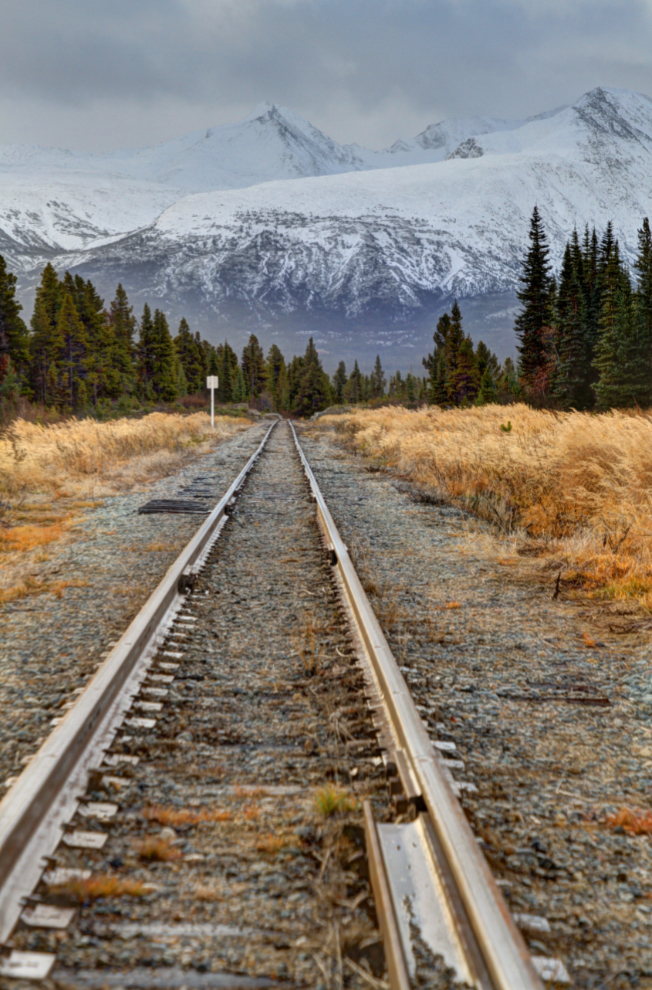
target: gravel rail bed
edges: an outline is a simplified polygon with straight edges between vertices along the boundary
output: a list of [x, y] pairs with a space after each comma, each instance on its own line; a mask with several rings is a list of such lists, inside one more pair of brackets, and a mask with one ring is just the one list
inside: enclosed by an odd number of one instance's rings
[[[302, 431], [301, 443], [433, 739], [455, 743], [458, 760], [457, 779], [474, 785], [460, 799], [534, 955], [561, 957], [577, 988], [652, 987], [652, 862], [650, 837], [608, 828], [606, 816], [626, 806], [649, 807], [652, 782], [652, 680], [649, 643], [635, 634], [611, 633], [597, 610], [570, 600], [553, 600], [554, 574], [546, 586], [532, 577], [532, 565], [516, 556], [489, 527], [451, 506], [427, 504], [416, 489], [389, 474], [369, 471], [360, 457], [348, 452], [334, 434], [309, 428]], [[524, 915], [542, 917], [548, 925], [538, 926]]]
[[[39, 890], [50, 900], [79, 904], [78, 916], [64, 933], [19, 929], [13, 940], [16, 949], [57, 952], [58, 961], [49, 986], [238, 986], [293, 985], [328, 990], [332, 987], [368, 988], [385, 970], [363, 852], [362, 796], [372, 798], [378, 819], [393, 815], [364, 692], [364, 679], [354, 654], [306, 482], [287, 423], [276, 426], [201, 574], [159, 653], [132, 714], [157, 720], [150, 726], [125, 723], [112, 748], [105, 774], [90, 780], [88, 799], [119, 806], [108, 822], [78, 813], [74, 826], [109, 833], [102, 850], [58, 848], [57, 868], [89, 871], [103, 887], [93, 895], [77, 882], [58, 889], [53, 876]], [[339, 810], [324, 815], [323, 801], [339, 802]]]
[[87, 683], [113, 642], [118, 640], [205, 517], [196, 515], [138, 515], [138, 509], [151, 498], [171, 497], [198, 475], [207, 476], [217, 502], [260, 443], [268, 426], [259, 424], [220, 444], [213, 452], [199, 457], [181, 471], [136, 492], [102, 499], [103, 504], [89, 512], [66, 543], [48, 547], [49, 562], [40, 572], [45, 579], [79, 581], [80, 586], [68, 586], [58, 598], [53, 593], [37, 594], [0, 607], [0, 798], [4, 794], [6, 781], [17, 775], [51, 730], [51, 722]]

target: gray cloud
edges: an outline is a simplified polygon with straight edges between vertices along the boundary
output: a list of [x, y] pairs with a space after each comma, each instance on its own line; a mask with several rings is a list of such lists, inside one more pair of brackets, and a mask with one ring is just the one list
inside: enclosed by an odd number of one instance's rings
[[652, 20], [650, 4], [641, 0], [419, 0], [97, 0], [23, 1], [5, 6], [0, 41], [0, 141], [65, 145], [92, 150], [156, 142], [195, 129], [240, 118], [263, 98], [287, 104], [338, 139], [382, 146], [447, 116], [524, 116], [567, 103], [595, 85], [630, 87], [652, 94]]

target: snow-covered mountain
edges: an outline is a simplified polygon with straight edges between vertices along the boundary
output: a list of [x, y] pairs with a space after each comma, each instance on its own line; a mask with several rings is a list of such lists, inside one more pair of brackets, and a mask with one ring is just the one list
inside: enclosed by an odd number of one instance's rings
[[559, 263], [565, 240], [575, 225], [596, 224], [600, 229], [612, 218], [626, 256], [634, 256], [637, 229], [652, 204], [652, 101], [644, 95], [613, 89], [595, 89], [571, 105], [521, 122], [478, 118], [433, 124], [415, 138], [379, 152], [337, 144], [293, 112], [265, 103], [242, 123], [199, 133], [153, 148], [96, 155], [32, 148], [0, 147], [0, 250], [29, 286], [45, 260], [89, 275], [108, 293], [120, 278], [134, 300], [147, 299], [177, 315], [185, 310], [210, 337], [229, 331], [230, 339], [259, 326], [285, 337], [314, 331], [320, 340], [334, 337], [353, 354], [388, 346], [395, 359], [431, 336], [433, 318], [453, 294], [465, 299], [475, 332], [505, 353], [510, 343], [495, 336], [509, 327], [532, 206], [538, 204], [550, 236], [553, 262]]

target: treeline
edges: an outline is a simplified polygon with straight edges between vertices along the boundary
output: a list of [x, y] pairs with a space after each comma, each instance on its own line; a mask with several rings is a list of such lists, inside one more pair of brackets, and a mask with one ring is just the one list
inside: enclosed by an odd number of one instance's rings
[[[287, 361], [275, 343], [265, 355], [256, 335], [251, 335], [239, 358], [228, 342], [214, 347], [182, 319], [173, 337], [165, 313], [145, 305], [138, 320], [121, 284], [107, 309], [91, 281], [66, 272], [61, 280], [50, 263], [43, 270], [29, 327], [21, 317], [22, 307], [16, 297], [16, 280], [0, 254], [0, 399], [11, 401], [21, 396], [45, 407], [68, 412], [127, 412], [144, 405], [173, 403], [205, 392], [206, 375], [218, 375], [217, 401], [223, 403], [254, 403], [260, 407], [307, 416], [334, 403], [357, 403], [384, 399], [388, 383], [378, 356], [372, 374], [363, 375], [356, 361], [350, 375], [341, 361], [332, 380], [324, 370], [312, 337], [304, 354]], [[427, 382], [409, 373], [404, 379], [399, 372], [389, 380], [389, 395], [396, 400], [415, 404], [427, 395]]]
[[545, 231], [536, 206], [532, 215], [529, 235], [530, 243], [521, 278], [521, 310], [516, 319], [515, 330], [520, 342], [518, 375], [519, 383], [525, 397], [563, 408], [589, 409], [634, 406], [649, 407], [652, 403], [652, 235], [647, 217], [638, 233], [638, 250], [631, 274], [623, 260], [610, 222], [602, 235], [586, 227], [581, 239], [575, 230], [566, 246], [558, 282], [552, 274]]

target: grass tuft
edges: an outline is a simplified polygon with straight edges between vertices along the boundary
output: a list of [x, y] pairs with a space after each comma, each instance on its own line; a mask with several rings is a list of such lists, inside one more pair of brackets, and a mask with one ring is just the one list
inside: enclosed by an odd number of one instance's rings
[[648, 835], [652, 834], [652, 810], [624, 807], [614, 815], [609, 815], [606, 820], [607, 826], [612, 829], [621, 828], [626, 832], [633, 835]]
[[129, 897], [142, 897], [151, 892], [151, 886], [141, 882], [106, 874], [99, 874], [86, 879], [72, 880], [63, 885], [49, 888], [51, 893], [64, 895], [81, 903], [102, 898]]
[[208, 822], [222, 822], [230, 820], [232, 816], [230, 811], [219, 811], [215, 809], [203, 809], [199, 810], [171, 808], [160, 806], [153, 806], [144, 809], [142, 814], [146, 820], [157, 822], [162, 825], [174, 828], [180, 828], [192, 826]]
[[136, 842], [135, 847], [140, 859], [151, 862], [159, 861], [164, 862], [177, 860], [181, 858], [182, 854], [179, 849], [171, 845], [169, 840], [158, 837], [152, 836]]
[[318, 813], [326, 817], [330, 817], [336, 814], [344, 814], [358, 810], [358, 802], [347, 791], [334, 785], [326, 785], [315, 792], [314, 799], [315, 806]]

